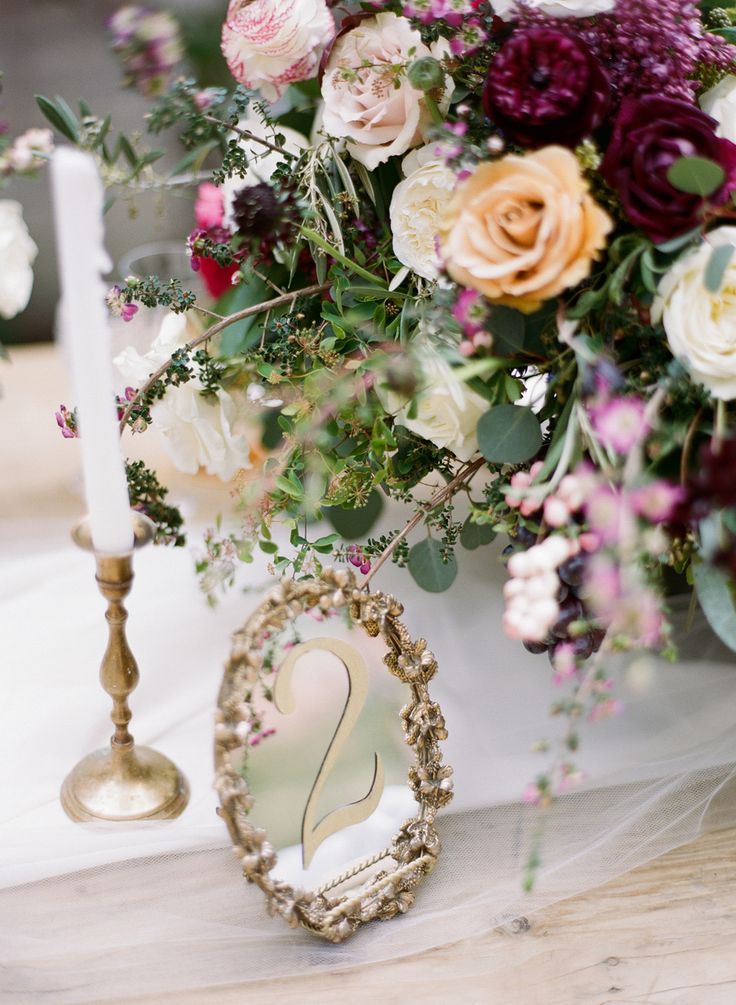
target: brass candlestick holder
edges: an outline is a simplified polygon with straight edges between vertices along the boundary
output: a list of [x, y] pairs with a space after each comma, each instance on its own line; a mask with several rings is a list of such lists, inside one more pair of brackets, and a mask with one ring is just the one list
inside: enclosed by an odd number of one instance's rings
[[[125, 635], [125, 625], [128, 615], [123, 603], [131, 588], [133, 580], [132, 552], [116, 555], [95, 552], [97, 584], [108, 604], [106, 614], [109, 630], [108, 645], [100, 668], [100, 681], [114, 703], [111, 718], [116, 728], [109, 747], [89, 754], [76, 765], [65, 779], [61, 791], [61, 803], [68, 816], [75, 821], [128, 821], [148, 819], [173, 819], [181, 814], [189, 801], [188, 783], [173, 761], [147, 746], [136, 746], [128, 728], [132, 716], [127, 699], [138, 683], [139, 671]], [[140, 548], [152, 540], [155, 528], [147, 517], [134, 512], [134, 548]], [[73, 529], [72, 538], [81, 548], [94, 552], [88, 521], [83, 520]]]

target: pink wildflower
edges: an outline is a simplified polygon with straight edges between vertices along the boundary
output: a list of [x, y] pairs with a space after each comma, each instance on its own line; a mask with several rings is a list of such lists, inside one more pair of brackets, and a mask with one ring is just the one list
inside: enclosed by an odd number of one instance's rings
[[602, 444], [622, 455], [628, 453], [643, 440], [649, 430], [644, 420], [645, 403], [639, 398], [632, 395], [602, 400], [591, 404], [589, 410], [592, 425]]
[[632, 491], [630, 497], [633, 508], [641, 516], [653, 523], [661, 523], [671, 518], [676, 506], [684, 499], [684, 491], [682, 487], [662, 479], [658, 479]]

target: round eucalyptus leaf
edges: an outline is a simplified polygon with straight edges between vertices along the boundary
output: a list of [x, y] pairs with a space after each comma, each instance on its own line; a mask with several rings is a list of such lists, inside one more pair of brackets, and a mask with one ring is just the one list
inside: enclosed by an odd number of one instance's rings
[[439, 542], [428, 537], [414, 546], [410, 552], [408, 566], [410, 572], [416, 583], [427, 592], [438, 593], [446, 591], [453, 583], [457, 574], [457, 563], [453, 554], [447, 562], [443, 561], [442, 552], [442, 547]]
[[365, 505], [358, 508], [336, 507], [327, 507], [323, 509], [323, 513], [334, 528], [344, 540], [357, 540], [365, 537], [372, 528], [383, 510], [383, 500], [381, 494], [374, 489], [369, 495]]
[[484, 414], [479, 421], [477, 431], [480, 452], [486, 460], [492, 463], [522, 463], [533, 458], [542, 445], [542, 435], [539, 423], [534, 413], [527, 407], [507, 404], [494, 407]]
[[496, 534], [493, 530], [490, 524], [480, 524], [472, 522], [470, 517], [465, 521], [460, 534], [460, 541], [463, 547], [469, 550], [474, 550], [481, 546], [489, 544], [496, 538]]

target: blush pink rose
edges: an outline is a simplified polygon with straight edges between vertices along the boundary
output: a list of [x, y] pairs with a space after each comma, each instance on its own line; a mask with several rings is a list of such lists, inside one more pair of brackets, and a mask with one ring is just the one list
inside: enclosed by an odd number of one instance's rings
[[[428, 47], [423, 43], [420, 35], [406, 18], [385, 12], [361, 21], [355, 28], [339, 36], [330, 53], [322, 83], [322, 94], [324, 102], [323, 129], [330, 136], [347, 139], [350, 156], [372, 170], [393, 156], [401, 155], [422, 143], [430, 118], [423, 92], [412, 86], [405, 71], [413, 60], [433, 56], [439, 60], [450, 48], [445, 39]], [[453, 84], [446, 75], [444, 92], [438, 104], [442, 113], [447, 110]]]
[[325, 0], [231, 0], [222, 32], [222, 51], [231, 72], [237, 81], [260, 92], [269, 101], [276, 101], [291, 83], [312, 78], [316, 73], [325, 47], [335, 36], [334, 20]]

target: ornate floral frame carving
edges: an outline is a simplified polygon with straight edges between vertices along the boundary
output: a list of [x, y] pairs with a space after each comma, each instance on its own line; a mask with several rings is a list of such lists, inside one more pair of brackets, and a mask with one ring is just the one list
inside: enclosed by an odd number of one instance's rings
[[[435, 828], [436, 811], [452, 799], [452, 769], [443, 764], [439, 742], [448, 736], [440, 706], [431, 700], [427, 685], [437, 671], [437, 661], [422, 638], [414, 642], [400, 619], [404, 608], [394, 597], [358, 587], [352, 571], [327, 569], [320, 578], [299, 582], [287, 579], [271, 590], [264, 601], [235, 634], [218, 701], [215, 741], [216, 788], [221, 802], [219, 812], [227, 824], [244, 876], [265, 893], [270, 914], [282, 916], [293, 928], [300, 925], [335, 944], [348, 938], [361, 924], [375, 919], [385, 920], [407, 911], [415, 900], [415, 888], [435, 864], [441, 847]], [[267, 686], [275, 668], [264, 665], [264, 640], [301, 614], [315, 609], [326, 612], [348, 608], [354, 623], [360, 625], [371, 638], [381, 636], [389, 649], [383, 660], [392, 674], [409, 686], [410, 700], [400, 712], [406, 740], [416, 758], [407, 775], [418, 805], [417, 815], [405, 822], [387, 849], [314, 891], [297, 890], [271, 876], [278, 859], [265, 831], [252, 825], [248, 816], [254, 804], [244, 773], [247, 762], [243, 737], [258, 719], [252, 702], [256, 688]], [[360, 874], [385, 861], [385, 868], [360, 882]], [[246, 763], [234, 764], [233, 754], [244, 750]]]

